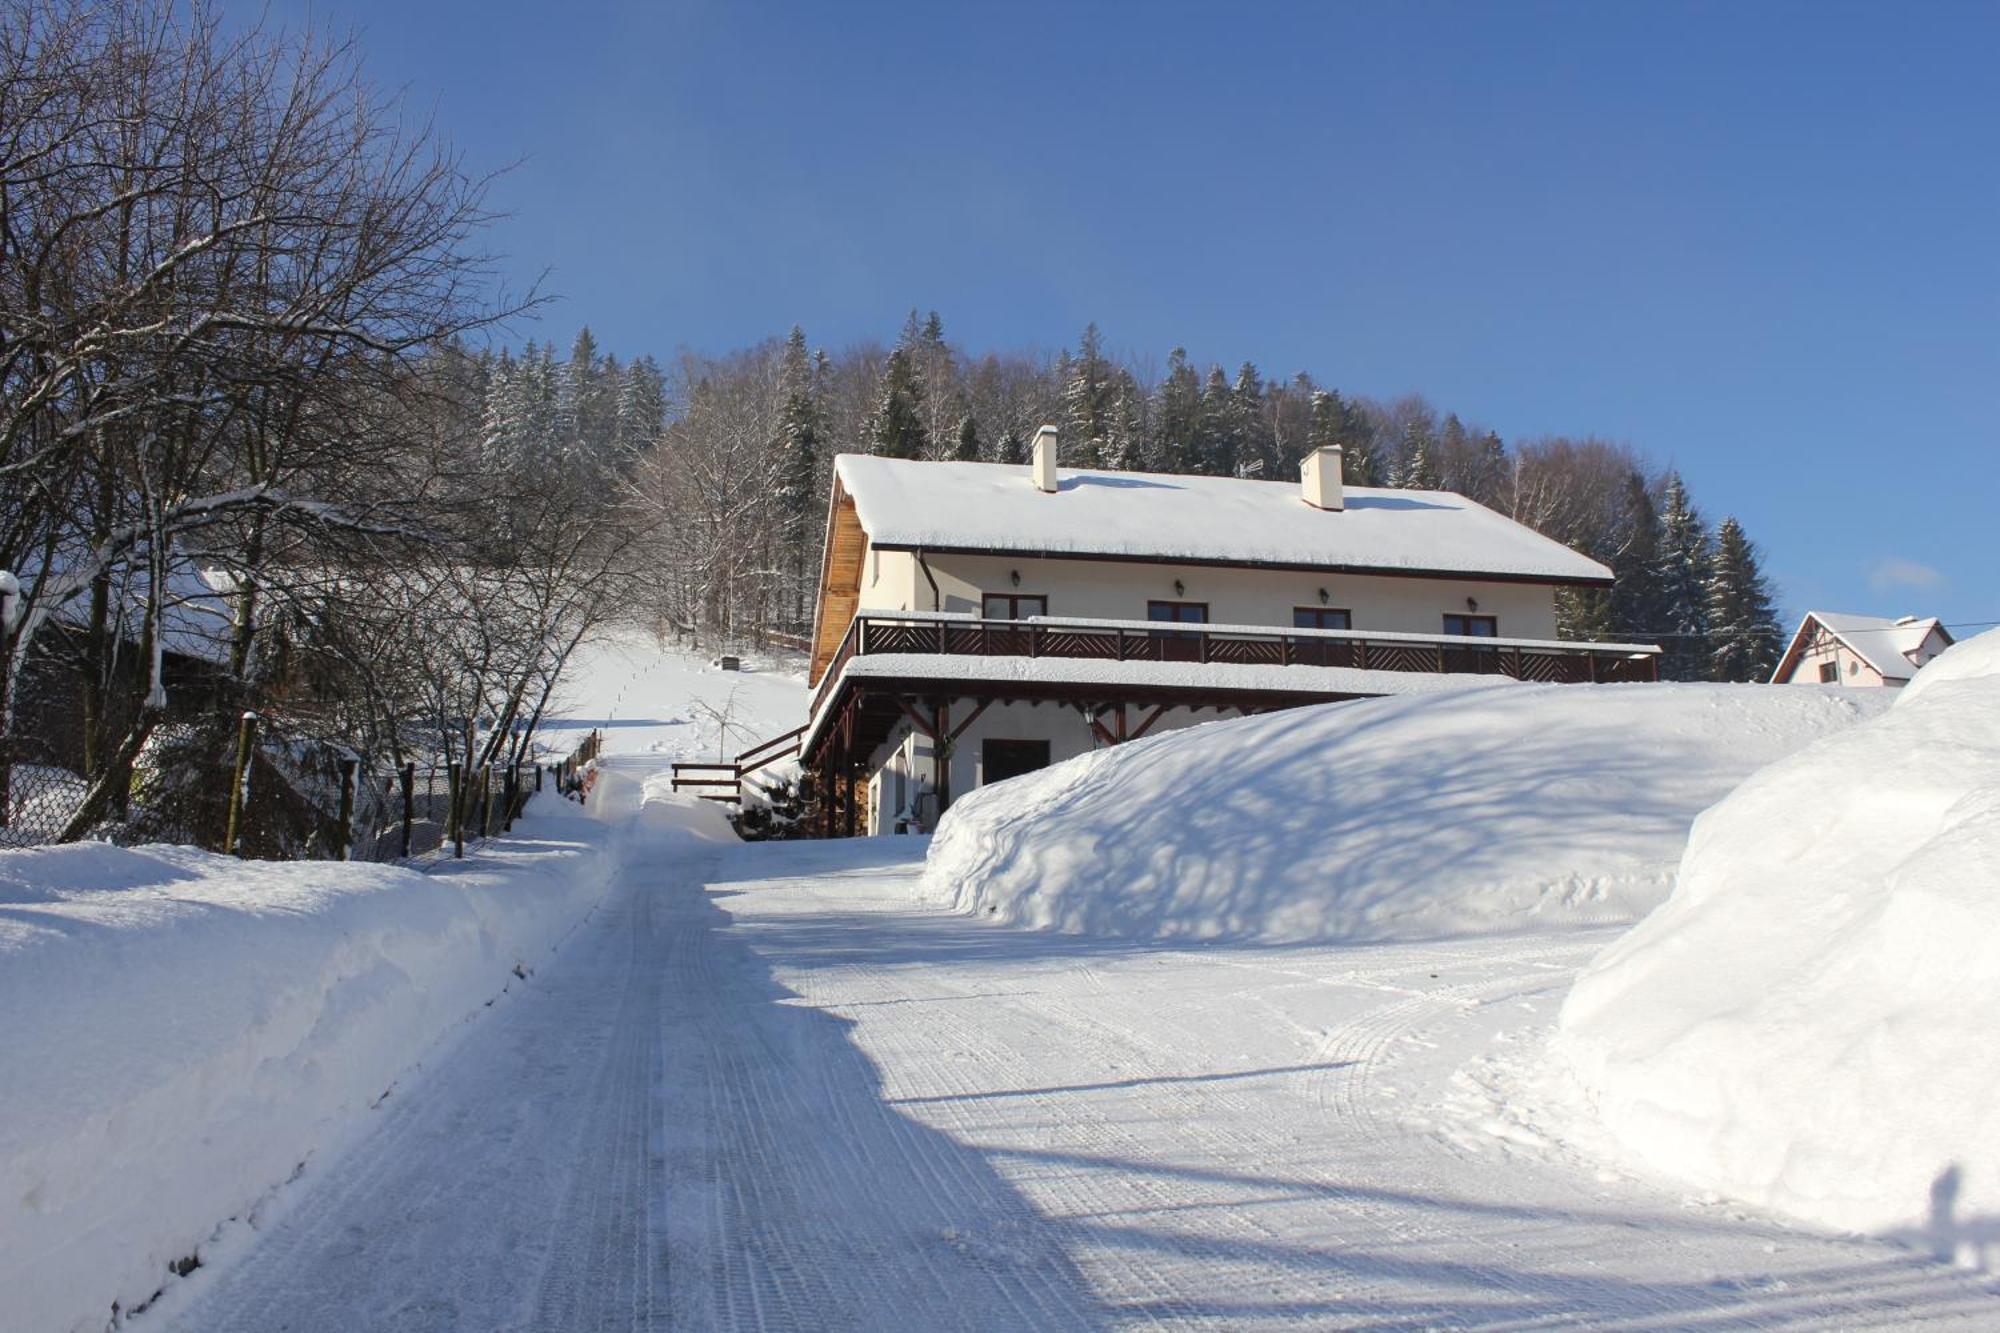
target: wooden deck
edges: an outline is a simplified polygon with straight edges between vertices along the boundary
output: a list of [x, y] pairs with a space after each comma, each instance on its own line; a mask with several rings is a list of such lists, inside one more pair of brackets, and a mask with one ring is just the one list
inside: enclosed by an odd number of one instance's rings
[[1612, 683], [1656, 680], [1658, 649], [1649, 646], [1497, 640], [1358, 631], [1261, 629], [1193, 624], [1154, 627], [1131, 622], [1023, 621], [865, 613], [855, 616], [818, 680], [811, 713], [816, 718], [827, 703], [846, 663], [857, 655], [884, 654], [1080, 659], [1349, 668], [1368, 671], [1486, 674], [1543, 683]]

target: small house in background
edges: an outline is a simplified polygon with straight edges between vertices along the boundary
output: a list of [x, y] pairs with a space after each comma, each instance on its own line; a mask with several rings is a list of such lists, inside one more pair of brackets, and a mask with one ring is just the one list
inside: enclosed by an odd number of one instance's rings
[[1900, 687], [1908, 683], [1918, 669], [1955, 641], [1938, 619], [1907, 616], [1895, 619], [1854, 614], [1811, 611], [1806, 614], [1772, 677], [1774, 684], [1834, 684], [1859, 687]]

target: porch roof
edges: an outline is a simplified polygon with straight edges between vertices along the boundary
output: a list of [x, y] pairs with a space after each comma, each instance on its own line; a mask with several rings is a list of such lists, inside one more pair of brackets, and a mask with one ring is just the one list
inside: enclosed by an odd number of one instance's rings
[[[972, 656], [932, 653], [874, 653], [850, 657], [824, 697], [836, 699], [851, 683], [932, 681], [957, 683], [979, 692], [1012, 685], [1047, 693], [1052, 686], [1086, 690], [1096, 687], [1127, 693], [1183, 692], [1240, 698], [1262, 694], [1290, 701], [1309, 695], [1330, 700], [1353, 697], [1430, 694], [1469, 689], [1519, 685], [1523, 682], [1490, 674], [1426, 673], [1319, 666], [1010, 656]], [[824, 706], [815, 713], [802, 741], [802, 751], [811, 755], [836, 709]]]

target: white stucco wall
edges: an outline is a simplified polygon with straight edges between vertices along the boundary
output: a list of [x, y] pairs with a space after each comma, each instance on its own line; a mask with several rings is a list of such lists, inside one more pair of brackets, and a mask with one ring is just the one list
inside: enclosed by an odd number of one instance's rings
[[[1290, 627], [1294, 607], [1320, 607], [1319, 590], [1326, 589], [1328, 606], [1350, 610], [1354, 629], [1440, 634], [1445, 613], [1469, 613], [1468, 599], [1477, 603], [1476, 614], [1496, 616], [1502, 637], [1554, 639], [1556, 632], [1554, 588], [1544, 585], [1382, 576], [1340, 576], [1282, 571], [1011, 557], [939, 556], [926, 559], [938, 584], [942, 611], [977, 612], [983, 592], [1045, 594], [1051, 616], [1143, 621], [1149, 600], [1207, 602], [1210, 623]], [[895, 586], [911, 599], [906, 605], [872, 600], [864, 589], [865, 609], [932, 609], [930, 588], [908, 553], [883, 552], [884, 571], [892, 555], [902, 557], [912, 578]]]
[[[1859, 687], [1899, 687], [1908, 682], [1901, 678], [1885, 678], [1875, 667], [1830, 633], [1819, 629], [1814, 640], [1802, 650], [1790, 674], [1779, 682], [1800, 685], [1819, 685], [1823, 683], [1820, 676], [1820, 667], [1829, 661], [1838, 665], [1838, 684]], [[1941, 653], [1948, 645], [1943, 635], [1933, 628], [1927, 635], [1922, 646], [1910, 659], [1914, 670]]]
[[[1827, 682], [1853, 686], [1880, 687], [1886, 682], [1877, 670], [1837, 640], [1822, 633], [1818, 642], [1802, 651], [1793, 672], [1785, 683], [1817, 686]], [[1821, 681], [1821, 666], [1831, 661], [1839, 670], [1836, 682]], [[1902, 681], [1888, 682], [1899, 686]]]
[[[1008, 702], [990, 704], [954, 743], [950, 764], [950, 787], [954, 800], [984, 784], [983, 743], [987, 738], [1049, 741], [1051, 765], [1088, 752], [1101, 744], [1076, 706], [1053, 703]], [[934, 789], [935, 767], [932, 743], [904, 722], [870, 759], [877, 776], [871, 780], [868, 832], [893, 833], [899, 797], [907, 807], [919, 789]], [[1234, 711], [1198, 710], [1171, 708], [1147, 731], [1148, 736], [1237, 715]], [[951, 706], [956, 726], [975, 705], [961, 698]], [[1128, 708], [1128, 727], [1136, 728], [1151, 709]], [[934, 803], [924, 809], [927, 818], [935, 808]]]

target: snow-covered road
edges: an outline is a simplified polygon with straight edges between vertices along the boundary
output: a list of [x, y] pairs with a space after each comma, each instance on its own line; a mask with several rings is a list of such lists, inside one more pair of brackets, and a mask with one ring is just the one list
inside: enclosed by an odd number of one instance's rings
[[695, 859], [635, 840], [620, 886], [558, 957], [382, 1106], [380, 1126], [327, 1169], [307, 1172], [250, 1250], [197, 1277], [159, 1322], [191, 1330], [770, 1328], [1049, 1328], [1141, 1325], [1803, 1327], [2000, 1323], [1990, 1283], [1892, 1245], [1824, 1239], [1587, 1171], [1550, 1149], [1482, 1129], [1453, 1073], [1540, 1030], [1599, 935], [1369, 947], [1152, 947], [1015, 931], [914, 904], [912, 841], [744, 846]]

